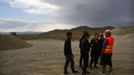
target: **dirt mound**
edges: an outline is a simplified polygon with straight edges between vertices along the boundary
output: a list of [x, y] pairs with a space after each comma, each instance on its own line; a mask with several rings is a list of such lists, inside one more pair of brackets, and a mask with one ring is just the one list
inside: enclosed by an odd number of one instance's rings
[[30, 47], [32, 45], [22, 40], [15, 37], [16, 36], [4, 35], [0, 35], [0, 50], [16, 49], [21, 48]]

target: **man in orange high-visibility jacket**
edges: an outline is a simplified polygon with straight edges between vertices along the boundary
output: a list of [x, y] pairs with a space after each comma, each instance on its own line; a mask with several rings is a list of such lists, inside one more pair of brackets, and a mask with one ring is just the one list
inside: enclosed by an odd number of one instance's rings
[[105, 33], [105, 37], [106, 37], [103, 44], [102, 53], [102, 61], [103, 69], [103, 73], [105, 73], [106, 67], [106, 65], [108, 65], [110, 69], [109, 73], [113, 72], [112, 71], [112, 54], [114, 41], [114, 37], [110, 34], [112, 34], [110, 30], [106, 30]]

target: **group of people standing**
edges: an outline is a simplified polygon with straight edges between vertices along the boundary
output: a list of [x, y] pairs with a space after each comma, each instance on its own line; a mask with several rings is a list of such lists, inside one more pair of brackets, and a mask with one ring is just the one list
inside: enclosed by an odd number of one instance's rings
[[[85, 74], [89, 73], [87, 69], [89, 65], [89, 68], [92, 68], [93, 64], [95, 68], [98, 68], [97, 64], [99, 64], [103, 66], [103, 70], [102, 73], [105, 73], [106, 69], [106, 65], [108, 65], [110, 70], [108, 71], [111, 72], [112, 72], [112, 50], [114, 42], [114, 39], [112, 35], [111, 30], [107, 30], [103, 33], [105, 34], [105, 38], [103, 34], [96, 33], [94, 36], [94, 37], [89, 43], [89, 40], [88, 40], [90, 36], [88, 32], [86, 31], [84, 31], [82, 36], [80, 40], [79, 46], [80, 50], [80, 60], [79, 65], [82, 70], [82, 75], [87, 75]], [[71, 63], [71, 67], [72, 73], [77, 73], [79, 72], [75, 70], [74, 67], [74, 59], [73, 61], [74, 56], [72, 52], [71, 44], [72, 34], [73, 33], [69, 32], [66, 34], [67, 38], [65, 41], [64, 48], [64, 54], [66, 59], [64, 67], [64, 74], [69, 74], [68, 70], [67, 70], [69, 63]], [[89, 60], [89, 56], [91, 56], [90, 63], [88, 62]], [[100, 62], [99, 60], [100, 58]]]

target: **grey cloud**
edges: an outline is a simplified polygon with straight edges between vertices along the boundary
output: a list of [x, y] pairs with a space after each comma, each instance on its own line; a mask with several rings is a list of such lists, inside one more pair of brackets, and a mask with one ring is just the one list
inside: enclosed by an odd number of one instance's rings
[[[54, 27], [57, 28], [69, 28], [70, 25], [70, 28], [74, 26], [75, 28], [76, 26], [74, 25], [81, 26], [79, 25], [97, 26], [104, 26], [116, 24], [121, 25], [123, 25], [127, 23], [134, 23], [134, 4], [133, 6], [134, 0], [41, 0], [56, 5], [60, 7], [60, 11], [57, 12], [58, 15], [54, 16], [54, 18], [53, 18], [49, 21], [48, 22], [53, 24], [49, 24], [43, 23], [44, 24], [32, 23], [21, 22], [13, 21], [1, 21], [0, 19], [0, 31], [44, 31], [44, 30], [48, 31], [54, 29]], [[57, 25], [51, 26], [49, 25], [53, 25], [54, 22]], [[63, 24], [63, 26], [61, 25], [58, 24]], [[6, 0], [2, 0], [4, 1]]]
[[[0, 20], [0, 29], [9, 29], [10, 27], [10, 29], [14, 28], [18, 28], [27, 26], [28, 24], [29, 23], [15, 21], [5, 20]], [[29, 24], [30, 26], [30, 23]]]
[[61, 7], [61, 11], [59, 11], [59, 14], [57, 19], [61, 21], [63, 21], [70, 24], [81, 25], [86, 25], [99, 26], [115, 24], [130, 22], [134, 22], [134, 18], [133, 14], [134, 10], [133, 0], [46, 0], [49, 2], [53, 4], [57, 5]]
[[[16, 21], [8, 20], [0, 20], [0, 32], [5, 32], [18, 31], [30, 31], [31, 30], [33, 26], [31, 25], [35, 25], [33, 23], [29, 23]], [[31, 28], [31, 29], [30, 30], [30, 28]]]

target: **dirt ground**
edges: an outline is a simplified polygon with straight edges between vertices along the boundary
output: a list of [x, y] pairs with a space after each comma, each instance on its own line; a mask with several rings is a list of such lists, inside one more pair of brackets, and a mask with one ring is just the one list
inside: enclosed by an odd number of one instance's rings
[[[63, 41], [55, 40], [42, 40], [38, 41], [27, 41], [32, 44], [33, 44], [33, 46], [29, 48], [27, 48], [11, 50], [0, 51], [0, 75], [64, 75], [63, 72], [64, 61], [63, 48]], [[133, 34], [132, 35], [128, 35], [120, 37], [119, 36], [115, 36], [115, 41], [113, 57], [113, 74], [111, 75], [134, 75], [134, 41], [133, 41], [134, 39], [132, 38]], [[79, 52], [79, 48], [78, 46], [79, 42], [77, 41], [73, 41], [72, 44], [73, 51], [75, 58], [75, 65], [76, 69], [80, 72], [77, 74], [69, 74], [72, 75], [81, 75], [81, 70], [78, 65], [79, 65], [79, 56], [80, 56]], [[93, 68], [88, 70], [91, 72], [89, 75], [103, 75], [99, 73], [102, 71], [102, 67], [100, 65], [98, 69]], [[69, 72], [71, 73], [70, 69]]]

